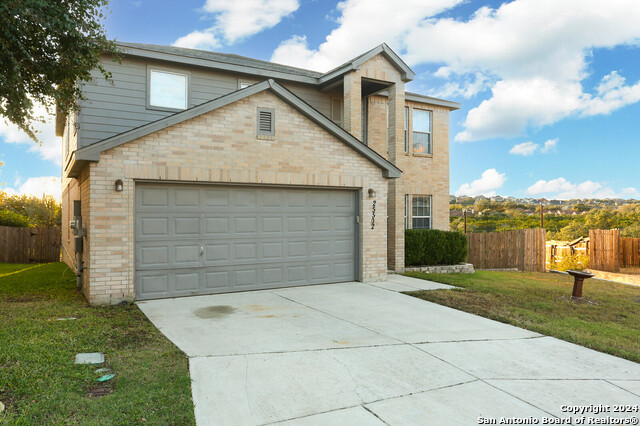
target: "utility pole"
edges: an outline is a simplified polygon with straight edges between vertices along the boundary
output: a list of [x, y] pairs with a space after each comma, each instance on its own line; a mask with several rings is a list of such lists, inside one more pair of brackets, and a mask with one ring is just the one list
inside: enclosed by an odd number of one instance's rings
[[543, 209], [543, 205], [541, 201], [540, 206], [540, 228], [544, 228], [544, 224]]
[[467, 218], [466, 209], [463, 210], [464, 226], [464, 232], [466, 235], [467, 231]]

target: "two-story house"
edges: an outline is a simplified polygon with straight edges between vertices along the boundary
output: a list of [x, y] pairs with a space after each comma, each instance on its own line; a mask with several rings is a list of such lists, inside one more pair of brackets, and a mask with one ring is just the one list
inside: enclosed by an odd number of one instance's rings
[[156, 45], [118, 43], [124, 54], [120, 64], [105, 56], [101, 63], [113, 76], [108, 83], [96, 72], [95, 81], [83, 85], [84, 96], [78, 112], [57, 119], [57, 133], [63, 138], [63, 259], [79, 271], [79, 283], [92, 304], [349, 281], [384, 280], [388, 270], [404, 270], [404, 229], [411, 228], [449, 229], [449, 112], [460, 104], [404, 91], [406, 82], [413, 80], [414, 72], [384, 43], [325, 74], [234, 55]]

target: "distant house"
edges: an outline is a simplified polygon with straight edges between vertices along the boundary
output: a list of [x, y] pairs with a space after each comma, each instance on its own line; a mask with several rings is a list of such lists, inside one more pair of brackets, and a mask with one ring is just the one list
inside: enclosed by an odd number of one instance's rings
[[108, 83], [95, 71], [96, 80], [81, 87], [85, 96], [77, 113], [57, 117], [57, 133], [63, 137], [63, 259], [72, 266], [81, 265], [83, 292], [93, 304], [348, 281], [384, 280], [387, 270], [403, 271], [405, 228], [449, 229], [449, 113], [460, 104], [405, 91], [405, 85], [416, 75], [385, 43], [327, 72], [323, 73], [232, 55], [173, 47], [119, 42], [124, 55], [120, 64], [105, 56], [100, 64], [113, 75]]

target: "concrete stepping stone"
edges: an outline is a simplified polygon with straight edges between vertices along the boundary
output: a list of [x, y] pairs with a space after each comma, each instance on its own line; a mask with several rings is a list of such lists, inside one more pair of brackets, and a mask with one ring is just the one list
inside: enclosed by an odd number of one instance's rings
[[102, 364], [106, 361], [103, 353], [99, 353], [80, 353], [76, 354], [75, 359], [75, 364]]

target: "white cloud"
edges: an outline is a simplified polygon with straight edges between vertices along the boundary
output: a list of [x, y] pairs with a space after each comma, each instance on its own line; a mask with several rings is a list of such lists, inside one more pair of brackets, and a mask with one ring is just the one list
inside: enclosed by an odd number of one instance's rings
[[555, 139], [551, 139], [546, 141], [541, 149], [542, 154], [543, 153], [547, 153], [555, 151], [555, 150], [557, 146], [558, 139], [557, 138]]
[[514, 79], [498, 81], [492, 89], [492, 97], [469, 111], [464, 125], [465, 130], [456, 135], [455, 140], [460, 141], [470, 141], [489, 138], [518, 136], [529, 126], [540, 127], [554, 123], [580, 109], [580, 103], [582, 96], [582, 91], [579, 83], [565, 84], [541, 78], [531, 79]]
[[619, 193], [609, 187], [605, 187], [600, 183], [589, 180], [579, 183], [573, 183], [561, 177], [547, 181], [545, 180], [539, 180], [529, 187], [525, 192], [530, 195], [546, 195], [553, 198], [560, 199], [591, 198], [631, 198], [639, 194], [637, 190], [631, 187], [625, 188]]
[[640, 198], [640, 193], [636, 188], [632, 187], [626, 187], [628, 188], [623, 188], [620, 194], [621, 194], [621, 198]]
[[608, 114], [624, 106], [640, 101], [640, 81], [632, 86], [625, 85], [625, 78], [620, 76], [615, 70], [604, 77], [597, 89], [598, 96], [594, 96], [586, 95], [584, 105], [581, 112], [583, 116], [589, 116], [603, 114]]
[[209, 50], [217, 48], [221, 46], [220, 42], [212, 32], [195, 31], [187, 35], [179, 38], [173, 43], [174, 46], [187, 48]]
[[484, 171], [479, 179], [477, 179], [469, 183], [462, 184], [455, 193], [456, 196], [466, 195], [471, 196], [475, 196], [479, 195], [492, 196], [496, 195], [496, 190], [502, 186], [506, 180], [506, 175], [503, 173], [499, 173], [497, 170], [492, 168]]
[[53, 162], [60, 167], [62, 162], [61, 156], [62, 156], [61, 138], [55, 135], [55, 120], [53, 116], [47, 116], [45, 108], [40, 105], [36, 105], [34, 111], [34, 116], [39, 116], [46, 117], [46, 123], [34, 122], [34, 127], [38, 133], [36, 134], [42, 143], [41, 145], [35, 142], [25, 133], [16, 126], [4, 120], [0, 119], [0, 139], [3, 139], [5, 143], [19, 144], [28, 145], [28, 152], [33, 152], [38, 154], [42, 158]]
[[220, 39], [224, 39], [225, 43], [232, 44], [241, 39], [248, 37], [275, 26], [284, 18], [298, 9], [299, 5], [299, 0], [206, 0], [202, 8], [203, 12], [214, 19], [214, 25], [203, 31], [195, 31], [185, 36], [179, 38], [174, 42], [174, 46], [207, 49], [213, 49], [221, 46]]
[[465, 130], [454, 137], [458, 142], [498, 137], [512, 137], [520, 134], [528, 128], [549, 125], [571, 115], [591, 115], [607, 113], [640, 100], [640, 83], [626, 87], [624, 79], [614, 72], [605, 77], [594, 95], [584, 91], [581, 84], [587, 73], [587, 58], [593, 48], [609, 48], [623, 44], [637, 43], [640, 36], [640, 2], [624, 0], [612, 0], [604, 11], [599, 0], [517, 0], [504, 4], [497, 9], [481, 8], [468, 21], [458, 21], [448, 18], [423, 21], [417, 29], [407, 34], [407, 55], [411, 62], [445, 62], [436, 75], [452, 77], [456, 75], [463, 76], [479, 72], [493, 77], [497, 80], [492, 89], [492, 96], [470, 111], [464, 124]]
[[469, 111], [461, 131], [454, 140], [465, 141], [522, 135], [527, 129], [550, 125], [570, 116], [580, 117], [608, 113], [640, 100], [640, 82], [629, 84], [615, 70], [605, 76], [599, 86], [591, 91], [582, 85], [588, 74], [588, 59], [594, 49], [637, 44], [640, 39], [640, 2], [633, 0], [610, 0], [604, 9], [600, 0], [517, 0], [506, 2], [496, 9], [481, 7], [467, 20], [437, 18], [438, 14], [459, 4], [462, 0], [400, 0], [393, 2], [378, 0], [346, 0], [338, 4], [338, 25], [317, 48], [310, 47], [305, 36], [297, 35], [281, 43], [270, 58], [276, 62], [325, 71], [385, 41], [406, 59], [410, 65], [423, 63], [442, 64], [434, 75], [449, 80], [431, 92], [434, 96], [470, 98], [491, 88], [491, 97]]
[[544, 154], [554, 151], [557, 145], [558, 138], [545, 141], [542, 147], [538, 144], [530, 141], [517, 144], [512, 147], [509, 152], [510, 154], [526, 156], [532, 156], [540, 147], [540, 152]]
[[304, 36], [295, 36], [281, 43], [273, 54], [271, 60], [280, 63], [322, 71], [326, 71], [384, 42], [398, 51], [403, 49], [406, 35], [426, 17], [433, 16], [462, 2], [464, 0], [399, 0], [395, 1], [381, 0], [346, 0], [339, 3], [337, 7], [340, 15], [337, 19], [339, 26], [330, 33], [317, 49], [310, 49]]
[[2, 189], [10, 194], [25, 195], [30, 195], [38, 197], [42, 197], [44, 195], [51, 195], [57, 199], [61, 199], [61, 181], [59, 177], [51, 176], [47, 176], [43, 177], [34, 177], [28, 178], [23, 184], [20, 180], [16, 180], [15, 185], [18, 189], [9, 187]]
[[[473, 75], [473, 77], [465, 78], [460, 82], [450, 82], [431, 92], [429, 94], [433, 96], [443, 98], [460, 97], [468, 99], [480, 93], [485, 91], [491, 87], [491, 83], [489, 78], [478, 72]], [[443, 67], [438, 70], [434, 75], [446, 78], [447, 72]]]
[[538, 149], [539, 145], [535, 143], [528, 141], [530, 142], [525, 142], [520, 144], [514, 145], [509, 152], [510, 153], [515, 155], [530, 156]]

